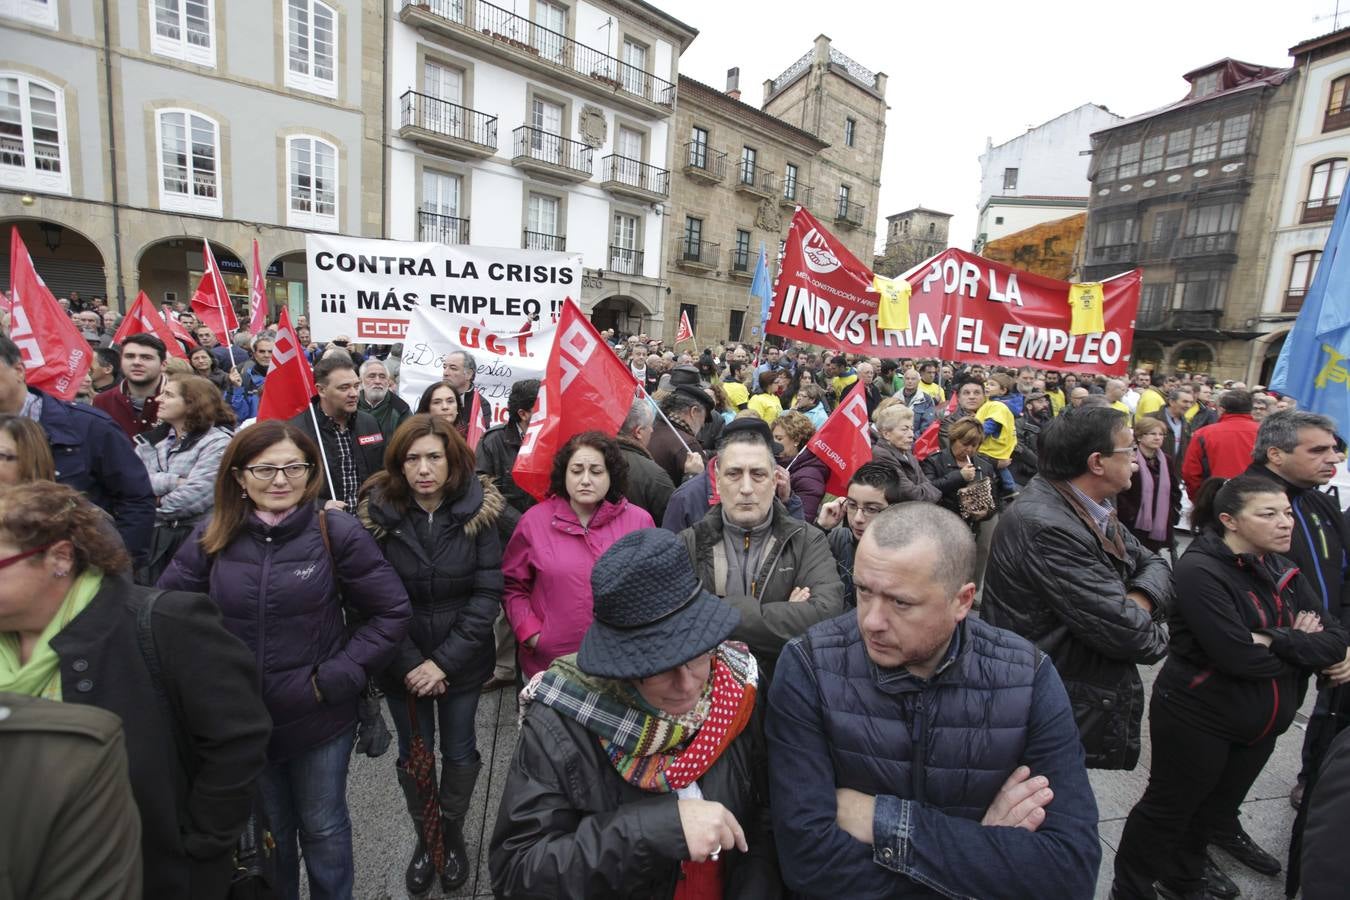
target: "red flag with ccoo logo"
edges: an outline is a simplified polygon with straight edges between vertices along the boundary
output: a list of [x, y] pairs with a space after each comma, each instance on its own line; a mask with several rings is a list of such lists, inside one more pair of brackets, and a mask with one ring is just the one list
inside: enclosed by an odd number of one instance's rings
[[281, 308], [271, 361], [264, 383], [257, 416], [258, 420], [289, 419], [306, 409], [311, 399], [317, 392], [310, 364], [290, 322], [287, 308]]
[[37, 272], [16, 225], [12, 230], [10, 261], [10, 337], [20, 350], [27, 384], [67, 401], [73, 400], [92, 362], [93, 351], [73, 322], [64, 312]]
[[536, 403], [512, 471], [516, 485], [541, 501], [547, 495], [553, 458], [566, 441], [582, 431], [597, 430], [613, 436], [626, 417], [637, 388], [636, 379], [569, 297], [565, 302]]
[[841, 497], [847, 494], [848, 481], [857, 469], [872, 458], [866, 399], [862, 383], [858, 381], [809, 442], [806, 448], [825, 463], [830, 473], [826, 485], [827, 492]]
[[174, 332], [145, 293], [141, 291], [113, 337], [113, 343], [120, 346], [126, 337], [141, 333], [149, 333], [159, 338], [164, 343], [168, 353], [182, 359], [188, 358]]

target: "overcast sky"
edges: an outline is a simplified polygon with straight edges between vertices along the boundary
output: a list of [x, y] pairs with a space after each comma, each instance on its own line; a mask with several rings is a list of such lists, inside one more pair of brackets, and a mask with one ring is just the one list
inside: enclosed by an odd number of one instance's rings
[[[1225, 56], [1270, 66], [1290, 66], [1289, 46], [1333, 30], [1336, 0], [1227, 0], [1137, 0], [1112, 5], [1070, 0], [1022, 0], [913, 3], [840, 0], [812, 3], [784, 0], [772, 4], [705, 0], [652, 0], [656, 5], [701, 31], [679, 63], [683, 74], [722, 89], [728, 67], [740, 66], [743, 101], [760, 106], [763, 80], [775, 77], [810, 48], [817, 34], [827, 34], [836, 48], [868, 68], [889, 75], [887, 132], [878, 219], [919, 205], [952, 213], [951, 245], [968, 249], [974, 233], [980, 174], [978, 159], [990, 137], [996, 145], [1088, 101], [1129, 117], [1179, 100], [1188, 88], [1181, 74]], [[1341, 0], [1341, 26], [1350, 25], [1350, 2]]]

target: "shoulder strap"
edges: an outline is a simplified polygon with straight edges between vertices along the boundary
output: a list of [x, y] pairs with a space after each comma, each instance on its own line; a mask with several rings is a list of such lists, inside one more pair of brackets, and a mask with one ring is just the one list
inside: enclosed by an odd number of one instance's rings
[[321, 538], [327, 553], [331, 559], [333, 555], [326, 517], [326, 509], [321, 507], [318, 512], [318, 521]]
[[136, 623], [139, 648], [151, 680], [159, 704], [174, 738], [176, 752], [183, 770], [190, 776], [194, 773], [191, 765], [192, 755], [186, 744], [186, 736], [180, 726], [181, 717], [177, 715], [164, 685], [161, 663], [154, 636], [152, 617], [156, 603], [168, 591], [156, 589], [144, 595], [137, 610]]

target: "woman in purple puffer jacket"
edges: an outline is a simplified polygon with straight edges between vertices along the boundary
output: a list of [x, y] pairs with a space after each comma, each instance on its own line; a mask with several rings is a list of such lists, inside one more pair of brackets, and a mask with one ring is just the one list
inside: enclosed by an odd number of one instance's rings
[[[221, 462], [212, 520], [192, 532], [158, 583], [163, 588], [207, 593], [220, 608], [226, 627], [253, 651], [273, 729], [261, 783], [263, 803], [278, 845], [278, 895], [285, 900], [299, 898], [299, 840], [313, 898], [350, 898], [355, 873], [345, 784], [357, 717], [357, 702], [370, 674], [378, 673], [390, 662], [409, 625], [410, 607], [405, 588], [371, 536], [354, 517], [337, 509], [320, 510], [316, 502], [323, 482], [323, 465], [314, 441], [290, 423], [273, 420], [255, 424], [234, 436]], [[344, 601], [364, 619], [349, 635], [343, 614]]]

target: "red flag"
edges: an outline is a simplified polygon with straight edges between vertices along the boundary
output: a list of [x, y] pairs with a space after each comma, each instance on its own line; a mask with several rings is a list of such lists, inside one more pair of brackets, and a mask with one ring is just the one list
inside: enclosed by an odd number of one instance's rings
[[17, 227], [13, 227], [10, 256], [10, 312], [12, 317], [9, 335], [21, 352], [27, 384], [65, 400], [73, 400], [92, 362], [93, 352], [79, 330], [64, 312], [35, 269], [27, 249], [19, 234]]
[[190, 350], [198, 345], [195, 337], [184, 328], [172, 311], [162, 306], [159, 311], [160, 318], [164, 321], [170, 331], [180, 344]]
[[252, 269], [250, 283], [250, 316], [249, 331], [256, 336], [266, 328], [268, 312], [264, 274], [260, 264], [258, 243], [255, 237], [252, 248]]
[[152, 334], [164, 342], [167, 352], [182, 359], [187, 359], [187, 355], [169, 325], [156, 309], [144, 291], [141, 291], [113, 337], [113, 343], [120, 346], [127, 337], [135, 334], [146, 333]]
[[677, 344], [683, 341], [692, 339], [694, 335], [688, 316], [687, 310], [682, 310], [676, 336], [673, 343]]
[[482, 420], [481, 394], [476, 390], [471, 390], [472, 398], [467, 427], [466, 439], [470, 448], [475, 450], [485, 431]]
[[257, 420], [278, 419], [290, 419], [304, 410], [317, 391], [310, 364], [290, 322], [287, 309], [281, 308], [271, 362], [264, 383], [257, 416]]
[[[942, 418], [936, 418], [915, 441], [912, 448], [912, 453], [917, 460], [921, 461], [941, 449], [939, 437]], [[957, 395], [954, 389], [952, 395], [944, 410], [943, 417], [950, 417], [957, 406]]]
[[823, 461], [830, 472], [826, 487], [828, 492], [837, 496], [846, 496], [849, 478], [857, 469], [872, 458], [866, 398], [862, 383], [858, 381], [807, 444], [807, 449]]
[[627, 365], [620, 360], [570, 298], [565, 301], [555, 341], [549, 357], [534, 409], [512, 471], [516, 484], [540, 501], [547, 495], [553, 458], [565, 442], [578, 433], [594, 429], [614, 436], [628, 413], [637, 384]]
[[202, 323], [210, 328], [222, 346], [229, 346], [233, 334], [238, 328], [238, 321], [217, 263], [208, 242], [203, 240], [204, 273], [191, 301], [192, 309]]

